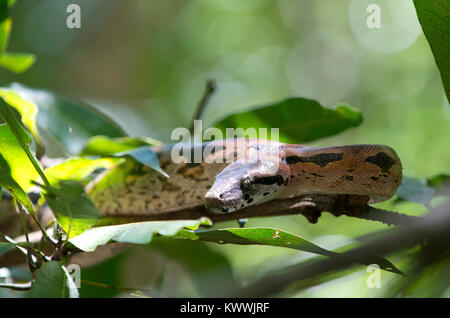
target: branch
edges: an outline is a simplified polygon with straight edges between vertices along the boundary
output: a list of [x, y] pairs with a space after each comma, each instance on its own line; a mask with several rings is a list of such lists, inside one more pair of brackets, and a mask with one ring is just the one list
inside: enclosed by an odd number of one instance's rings
[[121, 223], [145, 221], [168, 220], [195, 219], [205, 216], [209, 217], [214, 223], [222, 221], [235, 220], [252, 217], [279, 216], [301, 214], [306, 217], [310, 223], [316, 223], [322, 212], [326, 211], [337, 217], [343, 215], [377, 221], [391, 225], [404, 225], [415, 221], [418, 217], [400, 214], [396, 212], [386, 211], [371, 207], [367, 203], [367, 198], [358, 196], [339, 196], [317, 195], [305, 195], [290, 199], [274, 200], [258, 205], [250, 206], [236, 212], [219, 214], [211, 212], [202, 205], [186, 208], [159, 214], [147, 215], [114, 215], [113, 218]]

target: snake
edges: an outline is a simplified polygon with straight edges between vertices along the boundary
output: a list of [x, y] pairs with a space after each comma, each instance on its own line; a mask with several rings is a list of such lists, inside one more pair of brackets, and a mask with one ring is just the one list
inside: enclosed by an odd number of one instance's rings
[[[216, 213], [231, 213], [272, 200], [292, 198], [307, 194], [340, 195], [350, 195], [367, 197], [370, 204], [390, 199], [395, 193], [402, 180], [402, 166], [399, 157], [391, 147], [385, 145], [365, 144], [322, 147], [312, 147], [261, 139], [236, 138], [187, 145], [180, 147], [166, 144], [152, 148], [158, 159], [160, 167], [169, 177], [146, 165], [138, 164], [131, 160], [125, 160], [104, 171], [88, 184], [86, 189], [88, 194], [103, 216], [137, 216], [169, 213], [183, 209], [204, 206], [210, 211]], [[174, 161], [174, 153], [178, 159]]]

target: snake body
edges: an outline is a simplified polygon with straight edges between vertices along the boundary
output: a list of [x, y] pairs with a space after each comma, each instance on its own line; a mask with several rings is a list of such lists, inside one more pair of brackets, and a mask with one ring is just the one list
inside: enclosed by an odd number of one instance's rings
[[[402, 176], [402, 166], [399, 158], [392, 148], [382, 145], [354, 145], [314, 148], [302, 145], [288, 144], [264, 140], [240, 139], [215, 141], [194, 146], [182, 154], [184, 161], [176, 163], [173, 159], [173, 146], [168, 145], [152, 148], [159, 158], [160, 166], [171, 177], [167, 178], [158, 172], [146, 166], [127, 160], [104, 172], [88, 185], [87, 191], [95, 204], [103, 215], [131, 215], [136, 216], [163, 213], [204, 205], [214, 213], [228, 213], [271, 200], [289, 198], [306, 194], [351, 195], [369, 197], [369, 203], [380, 202], [393, 196], [401, 182]], [[197, 150], [204, 154], [199, 163], [191, 162]]]

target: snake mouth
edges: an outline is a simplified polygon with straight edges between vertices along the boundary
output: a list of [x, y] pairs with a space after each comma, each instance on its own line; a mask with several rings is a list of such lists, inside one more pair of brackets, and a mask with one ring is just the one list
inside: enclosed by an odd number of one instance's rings
[[207, 193], [204, 198], [204, 204], [207, 209], [213, 212], [218, 213], [226, 213], [235, 211], [243, 207], [243, 196], [242, 192], [238, 189], [234, 189], [230, 191], [220, 193], [216, 191], [213, 186]]

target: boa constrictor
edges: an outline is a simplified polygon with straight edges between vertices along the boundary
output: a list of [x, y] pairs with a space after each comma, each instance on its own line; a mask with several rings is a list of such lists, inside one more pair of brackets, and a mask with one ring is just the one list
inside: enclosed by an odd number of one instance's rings
[[[352, 145], [321, 148], [312, 148], [302, 145], [287, 144], [264, 140], [248, 139], [235, 139], [209, 142], [195, 146], [181, 154], [184, 158], [183, 162], [176, 163], [173, 159], [173, 146], [168, 145], [152, 148], [158, 156], [161, 168], [171, 177], [167, 178], [160, 173], [146, 166], [127, 160], [104, 172], [88, 185], [87, 190], [93, 201], [104, 216], [138, 216], [167, 213], [172, 211], [204, 205], [212, 212], [221, 213], [228, 213], [275, 199], [293, 198], [304, 194], [349, 195], [368, 197], [370, 203], [380, 202], [393, 196], [402, 179], [402, 166], [399, 158], [392, 148], [382, 145]], [[194, 155], [199, 146], [205, 155], [199, 163], [192, 163]]]

